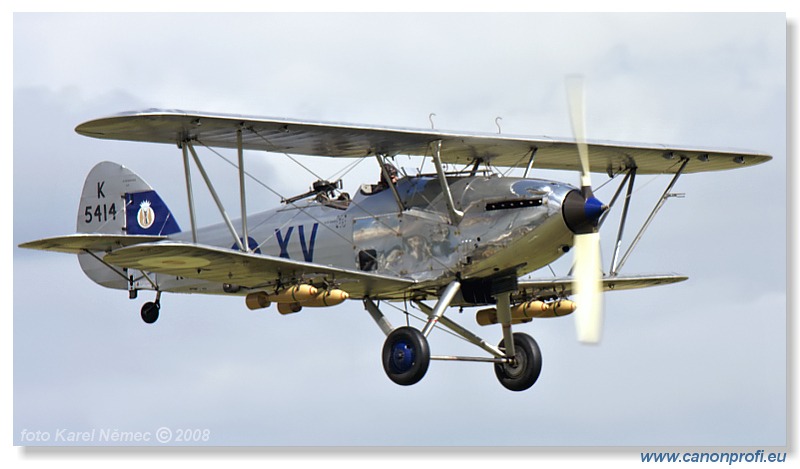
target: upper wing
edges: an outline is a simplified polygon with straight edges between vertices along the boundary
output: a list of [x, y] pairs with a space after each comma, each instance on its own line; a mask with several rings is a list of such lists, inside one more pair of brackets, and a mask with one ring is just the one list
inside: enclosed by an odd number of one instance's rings
[[[525, 166], [532, 150], [536, 150], [535, 167], [543, 169], [579, 170], [575, 140], [543, 137], [524, 137], [493, 134], [469, 133], [371, 126], [217, 114], [189, 113], [182, 111], [149, 110], [129, 113], [88, 121], [75, 128], [79, 134], [98, 138], [174, 144], [189, 139], [211, 147], [237, 148], [237, 130], [242, 130], [242, 147], [247, 149], [316, 156], [343, 157], [364, 157], [378, 154], [393, 155], [402, 154], [426, 156], [431, 154], [430, 143], [442, 140], [441, 158], [443, 162], [468, 165], [479, 159], [496, 166]], [[764, 163], [772, 158], [768, 155], [752, 151], [691, 148], [660, 145], [589, 141], [590, 171], [613, 174], [635, 166], [639, 174], [675, 173], [681, 165], [681, 158], [689, 158], [684, 173], [724, 170]]]
[[[604, 291], [626, 290], [644, 288], [675, 283], [687, 280], [686, 276], [671, 273], [665, 274], [623, 275], [603, 278], [603, 287]], [[564, 297], [572, 295], [573, 277], [559, 277], [558, 278], [527, 280], [519, 280], [518, 285], [518, 293], [524, 292], [539, 297], [555, 296]]]
[[417, 284], [412, 280], [385, 276], [265, 255], [250, 254], [227, 249], [168, 241], [155, 243], [141, 244], [116, 250], [106, 255], [103, 260], [111, 264], [123, 267], [215, 282], [234, 284], [249, 287], [255, 287], [273, 283], [277, 280], [288, 281], [313, 281], [331, 283], [346, 291], [354, 298], [369, 296], [378, 297], [395, 296]]

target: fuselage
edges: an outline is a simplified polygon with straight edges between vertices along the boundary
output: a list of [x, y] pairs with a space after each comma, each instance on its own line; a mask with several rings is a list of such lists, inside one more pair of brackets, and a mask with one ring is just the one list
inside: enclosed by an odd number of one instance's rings
[[[249, 216], [247, 220], [249, 247], [255, 253], [338, 267], [412, 279], [424, 285], [446, 284], [456, 276], [465, 279], [486, 277], [498, 272], [512, 269], [519, 275], [536, 270], [556, 260], [572, 245], [573, 234], [564, 221], [562, 203], [569, 192], [577, 190], [572, 185], [546, 180], [479, 175], [447, 178], [456, 208], [464, 214], [457, 226], [451, 223], [439, 181], [435, 176], [406, 177], [398, 181], [396, 188], [405, 209], [401, 211], [393, 193], [389, 188], [370, 192], [359, 189], [352, 197], [331, 198], [322, 195]], [[222, 286], [195, 280], [160, 276], [159, 283], [162, 290], [222, 293]], [[197, 241], [203, 244], [239, 249], [225, 223], [197, 229]], [[192, 232], [181, 232], [170, 237], [191, 242]], [[233, 220], [234, 227], [241, 227], [241, 220]]]

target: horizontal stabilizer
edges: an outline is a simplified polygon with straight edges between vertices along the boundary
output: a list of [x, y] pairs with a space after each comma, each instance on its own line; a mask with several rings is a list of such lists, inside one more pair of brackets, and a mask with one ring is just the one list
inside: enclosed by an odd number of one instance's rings
[[[621, 275], [602, 278], [603, 291], [631, 290], [671, 284], [686, 281], [688, 277], [672, 273], [663, 274]], [[531, 292], [536, 296], [559, 296], [564, 297], [573, 295], [573, 277], [555, 277], [543, 279], [522, 280], [518, 281], [518, 290]]]
[[21, 248], [76, 254], [86, 251], [97, 251], [109, 252], [112, 250], [143, 243], [149, 243], [168, 239], [164, 236], [121, 235], [90, 233], [80, 233], [76, 234], [42, 239], [20, 244]]

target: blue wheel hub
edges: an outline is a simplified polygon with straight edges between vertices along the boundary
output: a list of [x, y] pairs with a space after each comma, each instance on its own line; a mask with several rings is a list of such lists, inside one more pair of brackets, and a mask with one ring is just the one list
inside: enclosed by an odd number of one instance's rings
[[404, 373], [410, 370], [414, 363], [415, 355], [415, 351], [406, 341], [398, 341], [392, 345], [390, 362], [394, 370], [398, 373]]

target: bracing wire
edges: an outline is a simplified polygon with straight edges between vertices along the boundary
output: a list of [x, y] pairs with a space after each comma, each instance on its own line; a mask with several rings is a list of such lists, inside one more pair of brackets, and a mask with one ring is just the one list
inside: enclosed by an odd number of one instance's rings
[[[274, 149], [276, 153], [281, 153], [305, 169], [310, 173], [319, 179], [321, 178], [315, 173], [300, 163], [288, 153], [280, 151], [272, 142], [253, 128], [249, 128], [249, 130]], [[402, 234], [398, 229], [387, 224], [379, 217], [375, 215], [353, 200], [351, 200], [350, 203], [364, 212], [370, 217], [389, 230], [399, 236]], [[433, 256], [431, 259], [438, 264], [445, 270], [449, 272], [454, 272], [454, 269]], [[360, 158], [358, 162], [353, 165], [348, 171], [349, 172], [364, 160], [364, 158]], [[337, 231], [337, 235], [342, 236]], [[274, 190], [273, 193], [278, 194]], [[222, 157], [218, 152], [217, 154]], [[235, 167], [236, 166], [229, 162], [231, 164]]]
[[[329, 230], [352, 246], [352, 241], [318, 218], [316, 217], [303, 207], [294, 202], [290, 202], [289, 204], [315, 221], [321, 226]], [[245, 175], [255, 182], [283, 200], [286, 200], [284, 196], [247, 171], [243, 171]], [[399, 231], [383, 222], [380, 218], [372, 214], [356, 203], [351, 200], [351, 203], [363, 211], [373, 219], [376, 220], [391, 231], [399, 235]], [[200, 141], [197, 142], [202, 145], [238, 171], [238, 166], [212, 147], [209, 146]], [[454, 270], [433, 256], [432, 260], [441, 266], [445, 270], [452, 272]], [[400, 273], [386, 267], [385, 268], [398, 277], [403, 277]], [[292, 217], [281, 226], [284, 227], [295, 218]], [[267, 241], [258, 245], [260, 249]], [[376, 262], [378, 259], [371, 256]], [[351, 171], [357, 164], [350, 168]], [[293, 161], [297, 161], [290, 157]]]

